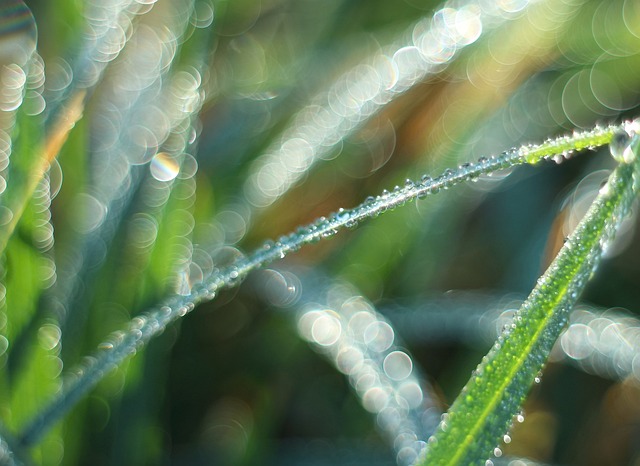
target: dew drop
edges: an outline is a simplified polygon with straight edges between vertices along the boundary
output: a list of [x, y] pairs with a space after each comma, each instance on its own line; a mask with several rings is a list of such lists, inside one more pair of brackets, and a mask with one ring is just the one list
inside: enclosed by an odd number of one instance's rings
[[344, 209], [340, 208], [337, 213], [335, 219], [339, 222], [346, 222], [350, 217], [350, 213]]
[[273, 241], [269, 240], [268, 240], [264, 242], [262, 248], [264, 249], [262, 250], [268, 251], [272, 249], [275, 243]]
[[443, 180], [443, 185], [445, 189], [449, 188], [453, 182], [455, 177], [455, 172], [451, 169], [446, 169], [441, 177], [442, 182]]
[[609, 146], [611, 155], [618, 163], [632, 163], [635, 159], [635, 154], [631, 146], [633, 142], [637, 142], [638, 135], [633, 134], [633, 138], [625, 131], [618, 131], [613, 136]]
[[[432, 183], [432, 178], [427, 175], [423, 175], [421, 179], [420, 189], [422, 189], [429, 188]], [[428, 195], [429, 191], [423, 191], [417, 196], [421, 199], [423, 199]]]
[[347, 228], [351, 229], [356, 227], [358, 223], [358, 221], [354, 218], [352, 218], [346, 222], [345, 225]]
[[232, 282], [238, 279], [239, 277], [239, 273], [237, 269], [237, 268], [234, 267], [229, 273], [229, 280]]

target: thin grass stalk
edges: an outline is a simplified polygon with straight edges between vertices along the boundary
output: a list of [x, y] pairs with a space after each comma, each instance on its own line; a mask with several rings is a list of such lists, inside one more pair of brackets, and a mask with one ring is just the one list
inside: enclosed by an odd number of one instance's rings
[[419, 182], [409, 182], [404, 186], [368, 199], [359, 206], [349, 210], [341, 210], [326, 218], [322, 217], [312, 224], [299, 228], [294, 232], [282, 237], [276, 242], [269, 241], [249, 255], [238, 258], [229, 265], [214, 273], [203, 283], [195, 284], [188, 295], [174, 295], [163, 304], [132, 320], [126, 331], [118, 332], [100, 346], [98, 352], [89, 358], [67, 378], [59, 395], [31, 422], [24, 429], [19, 438], [22, 445], [32, 445], [108, 373], [141, 348], [150, 340], [163, 332], [166, 326], [184, 316], [200, 303], [214, 299], [218, 291], [236, 286], [251, 272], [296, 251], [306, 244], [311, 244], [334, 235], [341, 229], [354, 227], [364, 220], [378, 215], [412, 200], [437, 193], [462, 182], [475, 179], [481, 175], [527, 163], [537, 163], [543, 159], [552, 158], [559, 161], [580, 149], [593, 148], [609, 143], [615, 133], [631, 123], [620, 126], [611, 126], [578, 133], [549, 140], [542, 144], [521, 147], [490, 158], [483, 158], [477, 162], [463, 165], [456, 170], [448, 170], [437, 178], [424, 177]]

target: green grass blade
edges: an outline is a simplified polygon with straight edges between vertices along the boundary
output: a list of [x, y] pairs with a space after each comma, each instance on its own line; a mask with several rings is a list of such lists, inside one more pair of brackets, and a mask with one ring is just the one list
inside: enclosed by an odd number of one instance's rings
[[427, 451], [420, 464], [449, 465], [484, 464], [509, 428], [533, 383], [537, 380], [554, 343], [566, 325], [570, 311], [601, 258], [603, 249], [627, 213], [640, 188], [640, 163], [630, 156], [629, 146], [633, 143], [633, 153], [637, 154], [639, 138], [636, 134], [632, 140], [622, 133], [611, 142], [612, 156], [622, 162], [612, 174], [583, 220], [566, 242], [558, 255], [515, 316], [511, 325], [507, 326], [491, 350], [478, 367], [444, 418], [436, 433], [430, 440]]

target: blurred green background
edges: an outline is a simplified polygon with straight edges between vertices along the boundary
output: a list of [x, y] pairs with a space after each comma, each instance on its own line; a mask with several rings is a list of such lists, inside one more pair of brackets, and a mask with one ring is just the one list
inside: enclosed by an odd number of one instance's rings
[[[8, 349], [3, 354], [1, 411], [6, 430], [16, 432], [55, 391], [60, 370], [73, 368], [111, 332], [123, 328], [131, 318], [225, 261], [341, 207], [347, 208], [396, 185], [517, 146], [581, 129], [638, 117], [640, 100], [640, 3], [634, 0], [539, 1], [484, 35], [443, 66], [381, 109], [295, 182], [293, 187], [266, 207], [247, 204], [251, 176], [299, 110], [313, 103], [312, 113], [327, 111], [326, 95], [344, 73], [411, 42], [406, 31], [442, 6], [432, 1], [271, 0], [195, 1], [126, 2], [27, 1], [38, 24], [38, 49], [47, 76], [42, 93], [47, 102], [40, 124], [60, 110], [56, 105], [91, 75], [83, 58], [120, 3], [137, 12], [115, 26], [122, 31], [117, 40], [97, 45], [108, 68], [88, 98], [83, 117], [74, 127], [49, 178], [55, 195], [50, 208], [55, 245], [38, 243], [42, 212], [31, 206], [9, 244], [3, 268], [6, 297], [2, 305]], [[395, 454], [343, 376], [296, 334], [295, 303], [282, 310], [268, 297], [266, 275], [254, 274], [242, 285], [201, 306], [108, 377], [31, 453], [38, 464], [290, 465], [395, 464]], [[604, 149], [585, 153], [564, 163], [519, 168], [418, 201], [300, 251], [276, 266], [300, 265], [351, 284], [393, 322], [398, 309], [467, 309], [488, 315], [527, 295], [615, 164]], [[589, 374], [569, 364], [550, 363], [525, 408], [525, 422], [516, 426], [504, 454], [548, 464], [635, 464], [639, 461], [640, 403], [638, 380], [611, 369], [609, 378]], [[435, 331], [405, 337], [406, 348], [435, 389], [443, 409], [451, 403], [492, 342], [462, 329], [457, 329], [438, 329], [439, 319], [426, 320]], [[619, 307], [638, 314], [640, 253], [634, 214], [586, 291], [584, 301], [603, 309]], [[323, 286], [321, 280], [301, 280], [298, 286], [309, 293]], [[421, 318], [408, 316], [395, 332], [423, 324]], [[512, 13], [523, 9], [527, 1], [498, 2]]]

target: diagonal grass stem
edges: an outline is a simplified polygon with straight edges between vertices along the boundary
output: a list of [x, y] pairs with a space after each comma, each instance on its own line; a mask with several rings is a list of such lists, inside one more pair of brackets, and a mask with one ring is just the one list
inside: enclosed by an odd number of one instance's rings
[[456, 169], [449, 169], [436, 178], [425, 177], [416, 182], [408, 180], [405, 185], [366, 200], [358, 206], [350, 210], [342, 209], [326, 218], [322, 217], [309, 225], [300, 227], [294, 232], [281, 237], [277, 242], [268, 241], [261, 247], [246, 256], [241, 256], [229, 265], [213, 273], [207, 281], [193, 286], [189, 295], [174, 295], [163, 304], [133, 319], [126, 330], [114, 334], [102, 344], [95, 355], [86, 359], [84, 364], [66, 379], [62, 391], [24, 430], [20, 438], [21, 444], [27, 446], [35, 444], [48, 429], [70, 409], [110, 371], [119, 365], [154, 337], [162, 333], [167, 326], [190, 312], [197, 304], [214, 299], [218, 291], [236, 286], [252, 271], [280, 259], [304, 246], [333, 236], [341, 229], [354, 227], [364, 220], [378, 215], [413, 200], [434, 194], [460, 183], [475, 179], [480, 176], [526, 163], [536, 163], [544, 159], [562, 160], [575, 150], [598, 147], [609, 143], [614, 135], [630, 123], [619, 126], [597, 127], [591, 130], [549, 140], [539, 145], [526, 145], [489, 158], [482, 158], [474, 163], [465, 164]]

